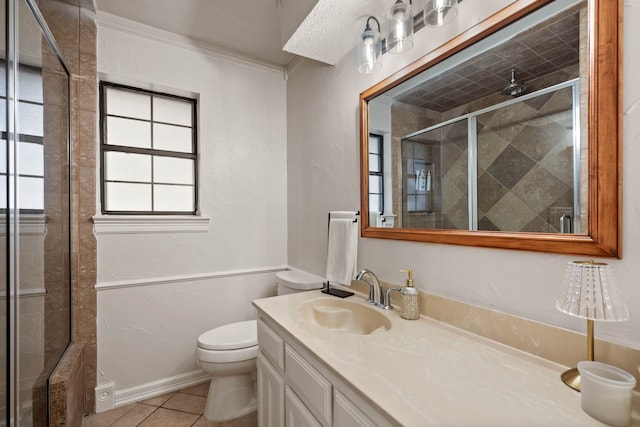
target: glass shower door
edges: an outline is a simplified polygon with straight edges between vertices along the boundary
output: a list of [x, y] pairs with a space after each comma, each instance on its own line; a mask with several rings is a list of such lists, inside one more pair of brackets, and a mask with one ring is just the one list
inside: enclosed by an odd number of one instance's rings
[[477, 197], [478, 229], [482, 230], [536, 232], [577, 232], [579, 225], [577, 210], [579, 194], [574, 189], [575, 180], [579, 178], [579, 163], [574, 161], [575, 155], [579, 155], [579, 141], [576, 133], [577, 107], [577, 86], [573, 85], [478, 115], [477, 157], [478, 189]]
[[69, 73], [33, 0], [13, 0], [7, 2], [5, 21], [9, 27], [5, 62], [5, 90], [2, 94], [2, 114], [4, 118], [0, 148], [0, 211], [5, 219], [4, 236], [5, 257], [0, 262], [3, 266], [7, 285], [5, 310], [8, 336], [5, 340], [6, 351], [4, 387], [7, 395], [3, 416], [4, 425], [47, 426], [49, 416], [49, 378], [70, 341], [71, 322], [70, 209], [70, 177], [69, 148], [70, 136]]

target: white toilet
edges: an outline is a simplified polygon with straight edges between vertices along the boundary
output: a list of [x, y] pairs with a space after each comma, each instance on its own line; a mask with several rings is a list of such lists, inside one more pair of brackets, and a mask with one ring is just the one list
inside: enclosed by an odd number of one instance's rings
[[[257, 406], [256, 391], [256, 359], [258, 350], [257, 333], [257, 320], [250, 320], [225, 325], [209, 330], [199, 336], [196, 351], [197, 363], [206, 372], [212, 376], [204, 413], [205, 417], [212, 421], [225, 421], [241, 417], [256, 410]], [[322, 278], [300, 270], [289, 270], [276, 273], [277, 281], [277, 295], [322, 288]]]

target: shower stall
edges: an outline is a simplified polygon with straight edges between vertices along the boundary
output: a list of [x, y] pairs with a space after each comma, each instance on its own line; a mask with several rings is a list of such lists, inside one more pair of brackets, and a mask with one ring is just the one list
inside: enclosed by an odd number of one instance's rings
[[[397, 207], [401, 214], [402, 227], [417, 228], [501, 231], [520, 232], [580, 233], [586, 225], [586, 213], [581, 210], [581, 200], [586, 196], [586, 181], [581, 173], [586, 152], [581, 143], [580, 102], [579, 79], [571, 80], [529, 93], [465, 114], [444, 118], [436, 124], [401, 137], [400, 145], [402, 162], [402, 206]], [[512, 73], [511, 95], [520, 95]]]
[[49, 424], [49, 404], [48, 381], [69, 343], [71, 335], [70, 140], [70, 73], [34, 0], [4, 0], [3, 4], [4, 48], [1, 61], [0, 104], [0, 241], [3, 260], [0, 264], [0, 272], [4, 285], [0, 291], [2, 331], [0, 355], [4, 368], [0, 374], [0, 426], [45, 426]]

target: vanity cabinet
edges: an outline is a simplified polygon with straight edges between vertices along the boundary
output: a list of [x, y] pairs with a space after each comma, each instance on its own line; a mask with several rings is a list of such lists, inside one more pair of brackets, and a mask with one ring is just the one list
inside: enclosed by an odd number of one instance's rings
[[258, 376], [258, 427], [320, 427], [391, 426], [395, 425], [360, 397], [358, 391], [346, 384], [326, 367], [322, 362], [287, 335], [286, 331], [271, 323], [266, 318], [258, 317], [258, 340], [260, 349], [257, 360]]

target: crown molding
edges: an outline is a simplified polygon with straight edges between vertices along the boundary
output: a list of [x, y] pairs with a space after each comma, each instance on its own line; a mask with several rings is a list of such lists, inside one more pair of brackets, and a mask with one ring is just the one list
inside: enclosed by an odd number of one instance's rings
[[301, 56], [296, 56], [292, 61], [287, 64], [284, 70], [285, 76], [285, 80], [288, 80], [288, 77], [295, 72], [300, 65], [307, 59]]
[[118, 16], [104, 12], [98, 11], [96, 14], [96, 24], [98, 29], [104, 28], [122, 32], [135, 36], [180, 48], [217, 59], [266, 71], [278, 73], [284, 76], [286, 67], [262, 60], [228, 49], [203, 41], [194, 39], [167, 31]]

